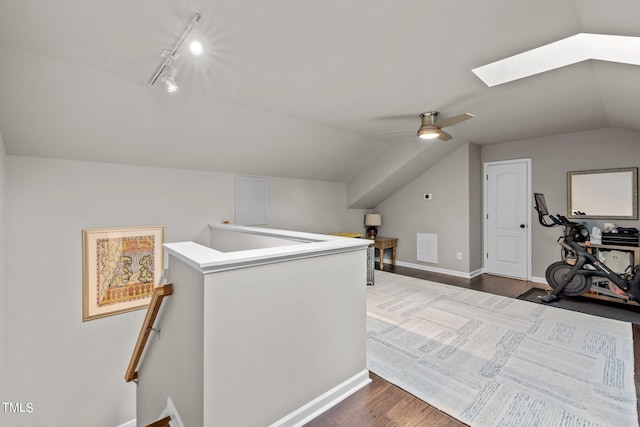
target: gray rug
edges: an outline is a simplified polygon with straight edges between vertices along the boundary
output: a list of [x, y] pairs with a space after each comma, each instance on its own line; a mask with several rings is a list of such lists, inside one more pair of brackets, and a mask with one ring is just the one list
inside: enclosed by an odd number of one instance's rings
[[367, 288], [368, 322], [367, 366], [370, 371], [459, 420], [472, 426], [520, 427], [525, 426], [638, 426], [637, 416], [631, 324], [518, 300], [383, 272], [376, 271], [376, 285]]
[[[629, 304], [618, 303], [601, 300], [596, 300], [586, 297], [569, 297], [561, 296], [559, 300], [555, 301], [549, 305], [555, 307], [584, 313], [588, 314], [638, 324], [640, 324], [640, 307]], [[519, 300], [529, 301], [538, 303], [537, 297], [547, 295], [546, 291], [534, 288], [518, 296]]]

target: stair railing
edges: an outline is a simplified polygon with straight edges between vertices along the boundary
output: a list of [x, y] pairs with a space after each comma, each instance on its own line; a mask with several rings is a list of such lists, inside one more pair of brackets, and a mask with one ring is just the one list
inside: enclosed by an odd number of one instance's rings
[[125, 376], [126, 383], [137, 379], [137, 370], [138, 364], [141, 358], [149, 336], [152, 330], [163, 299], [173, 293], [173, 288], [172, 284], [166, 284], [155, 288], [141, 329], [128, 367]]
[[166, 416], [166, 417], [147, 425], [146, 427], [171, 427], [170, 420], [171, 422], [171, 418], [170, 416]]

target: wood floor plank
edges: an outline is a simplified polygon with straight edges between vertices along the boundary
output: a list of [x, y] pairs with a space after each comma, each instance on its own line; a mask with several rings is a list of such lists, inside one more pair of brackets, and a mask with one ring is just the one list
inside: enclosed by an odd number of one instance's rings
[[364, 426], [369, 427], [396, 426], [412, 426], [461, 427], [466, 425], [417, 398], [396, 386], [371, 373], [372, 384], [370, 384], [306, 425], [308, 427], [327, 427], [340, 426], [349, 427]]
[[347, 425], [348, 420], [354, 417], [354, 414], [361, 414], [361, 411], [368, 411], [380, 395], [384, 396], [388, 388], [391, 384], [381, 380], [380, 378], [374, 375], [370, 375], [372, 382], [368, 385], [349, 397], [349, 402], [342, 402], [332, 408], [326, 413], [335, 424], [313, 424], [313, 421], [310, 425], [324, 426], [335, 425]]

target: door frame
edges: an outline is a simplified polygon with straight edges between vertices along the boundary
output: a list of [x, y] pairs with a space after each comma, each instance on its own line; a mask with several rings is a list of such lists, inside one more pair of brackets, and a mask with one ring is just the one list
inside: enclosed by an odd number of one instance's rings
[[521, 159], [514, 159], [508, 160], [483, 162], [483, 187], [483, 252], [482, 256], [483, 262], [483, 273], [484, 271], [488, 248], [488, 223], [487, 218], [488, 212], [488, 167], [493, 166], [517, 163], [525, 163], [527, 168], [526, 175], [526, 204], [527, 214], [525, 218], [527, 222], [526, 226], [527, 230], [527, 254], [526, 258], [527, 266], [526, 280], [532, 281], [532, 205], [531, 201], [532, 197], [532, 158], [523, 158]]

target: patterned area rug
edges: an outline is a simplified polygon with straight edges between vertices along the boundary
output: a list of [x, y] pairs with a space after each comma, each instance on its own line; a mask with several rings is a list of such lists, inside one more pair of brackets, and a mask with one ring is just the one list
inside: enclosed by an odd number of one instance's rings
[[370, 371], [463, 422], [476, 427], [492, 426], [509, 427], [538, 426], [638, 426], [634, 373], [632, 331], [629, 323], [597, 317], [552, 307], [384, 272], [376, 271], [376, 285], [367, 288], [368, 334], [367, 364]]

